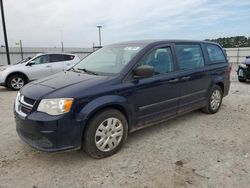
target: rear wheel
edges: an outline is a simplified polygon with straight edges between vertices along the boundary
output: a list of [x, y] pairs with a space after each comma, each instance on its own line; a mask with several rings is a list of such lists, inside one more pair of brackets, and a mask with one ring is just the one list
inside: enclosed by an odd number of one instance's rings
[[18, 90], [22, 88], [27, 82], [27, 80], [21, 75], [14, 75], [10, 76], [7, 80], [7, 84], [6, 84], [8, 88], [14, 90]]
[[101, 111], [92, 117], [86, 128], [84, 136], [83, 145], [85, 151], [91, 156], [95, 158], [102, 158], [110, 156], [116, 153], [122, 146], [127, 136], [128, 128], [127, 121], [123, 114], [119, 111], [114, 109], [107, 109]]
[[213, 114], [217, 112], [219, 109], [221, 105], [222, 101], [223, 93], [221, 87], [217, 85], [216, 85], [214, 86], [213, 86], [210, 92], [209, 96], [207, 100], [207, 105], [201, 110], [204, 112], [209, 114]]

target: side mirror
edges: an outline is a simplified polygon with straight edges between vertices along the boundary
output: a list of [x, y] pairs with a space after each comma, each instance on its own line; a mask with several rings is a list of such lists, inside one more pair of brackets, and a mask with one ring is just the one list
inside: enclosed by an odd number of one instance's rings
[[138, 67], [134, 70], [134, 78], [136, 79], [147, 78], [151, 77], [155, 74], [154, 67], [147, 65], [142, 65]]
[[25, 65], [27, 66], [31, 66], [35, 64], [35, 62], [34, 61], [30, 61], [30, 62]]

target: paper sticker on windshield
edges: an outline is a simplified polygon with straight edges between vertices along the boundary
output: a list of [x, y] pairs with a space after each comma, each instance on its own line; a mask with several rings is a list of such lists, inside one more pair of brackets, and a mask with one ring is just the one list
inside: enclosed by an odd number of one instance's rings
[[136, 51], [140, 49], [140, 47], [125, 47], [124, 50], [129, 50]]

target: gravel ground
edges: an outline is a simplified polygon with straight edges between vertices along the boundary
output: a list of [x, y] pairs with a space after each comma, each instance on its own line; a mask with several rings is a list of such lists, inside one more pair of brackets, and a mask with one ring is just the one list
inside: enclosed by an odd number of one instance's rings
[[158, 125], [138, 131], [129, 135], [128, 140], [121, 151], [115, 155], [105, 159], [98, 160], [90, 158], [84, 153], [80, 151], [75, 151], [56, 153], [45, 153], [37, 151], [22, 142], [18, 137], [15, 130], [12, 108], [16, 92], [10, 91], [0, 86], [0, 187], [25, 187], [29, 188], [52, 187], [149, 187], [234, 187], [247, 188], [250, 184], [250, 125], [249, 121], [250, 107], [250, 83], [240, 83], [236, 80], [235, 72], [232, 72], [232, 81], [230, 95], [224, 98], [223, 104], [220, 111], [214, 115], [206, 115], [199, 111], [195, 111], [178, 118], [171, 120], [166, 123]]

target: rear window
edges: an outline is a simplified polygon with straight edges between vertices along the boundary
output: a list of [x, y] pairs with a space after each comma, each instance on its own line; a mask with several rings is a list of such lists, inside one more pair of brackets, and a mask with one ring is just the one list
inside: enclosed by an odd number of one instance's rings
[[226, 59], [223, 52], [221, 48], [216, 45], [211, 44], [207, 44], [205, 45], [206, 47], [209, 59], [209, 64], [219, 63], [224, 62], [226, 62]]
[[179, 68], [182, 70], [192, 69], [202, 67], [204, 66], [204, 60], [201, 48], [199, 44], [177, 44], [176, 47], [176, 51], [178, 62]]

